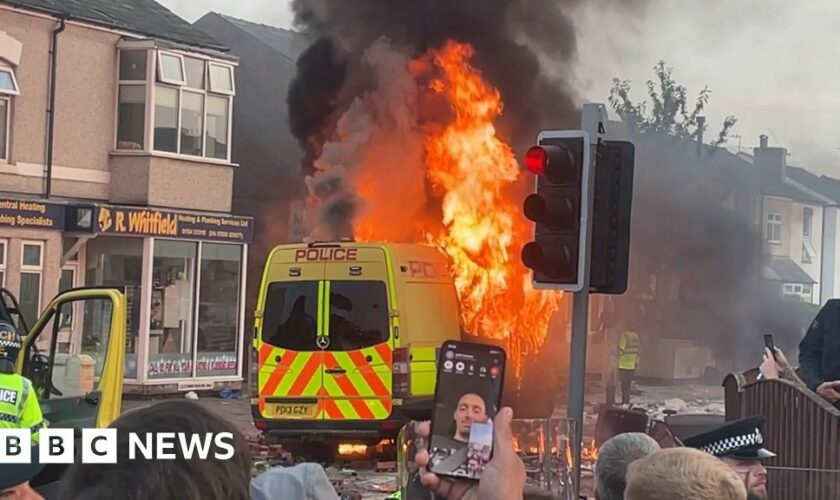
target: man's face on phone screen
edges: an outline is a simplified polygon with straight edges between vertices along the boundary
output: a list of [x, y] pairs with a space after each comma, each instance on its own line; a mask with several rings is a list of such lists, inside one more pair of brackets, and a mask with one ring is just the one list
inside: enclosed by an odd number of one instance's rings
[[487, 422], [486, 406], [483, 398], [476, 394], [468, 393], [462, 396], [459, 401], [454, 413], [454, 418], [457, 429], [454, 439], [463, 442], [468, 442], [470, 437], [471, 423], [476, 422], [483, 423]]

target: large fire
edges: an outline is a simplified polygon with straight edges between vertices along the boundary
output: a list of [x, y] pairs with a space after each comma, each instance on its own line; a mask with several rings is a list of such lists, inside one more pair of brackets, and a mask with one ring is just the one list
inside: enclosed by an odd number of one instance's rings
[[[416, 220], [428, 243], [439, 247], [450, 257], [455, 284], [461, 301], [465, 328], [473, 334], [506, 341], [511, 360], [518, 360], [521, 353], [539, 348], [544, 341], [552, 314], [559, 309], [562, 293], [536, 291], [532, 289], [528, 273], [519, 261], [519, 251], [530, 236], [531, 226], [519, 214], [520, 170], [512, 149], [498, 137], [493, 121], [502, 113], [503, 105], [500, 94], [470, 63], [474, 50], [468, 45], [450, 42], [438, 49], [433, 50], [411, 63], [411, 70], [417, 81], [429, 82], [426, 91], [445, 99], [451, 112], [447, 125], [424, 128], [424, 162], [432, 190], [441, 195], [442, 221]], [[357, 240], [379, 241], [388, 239], [388, 229], [362, 216], [356, 221], [354, 229]], [[358, 182], [356, 188], [363, 198], [371, 192], [365, 182]]]

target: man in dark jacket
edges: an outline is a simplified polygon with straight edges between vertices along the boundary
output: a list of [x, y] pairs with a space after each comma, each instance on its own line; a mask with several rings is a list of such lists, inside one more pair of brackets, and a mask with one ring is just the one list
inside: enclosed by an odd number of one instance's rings
[[801, 377], [808, 387], [836, 406], [840, 407], [840, 299], [830, 299], [819, 311], [799, 346], [800, 353], [799, 358]]

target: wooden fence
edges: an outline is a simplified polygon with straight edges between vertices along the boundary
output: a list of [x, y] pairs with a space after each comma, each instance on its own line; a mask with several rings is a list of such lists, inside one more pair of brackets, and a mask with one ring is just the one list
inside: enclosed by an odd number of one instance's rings
[[755, 380], [756, 371], [729, 374], [724, 381], [727, 421], [758, 415], [766, 417], [764, 430], [765, 446], [778, 456], [767, 461], [769, 500], [831, 500], [840, 499], [840, 412], [821, 397], [786, 380]]

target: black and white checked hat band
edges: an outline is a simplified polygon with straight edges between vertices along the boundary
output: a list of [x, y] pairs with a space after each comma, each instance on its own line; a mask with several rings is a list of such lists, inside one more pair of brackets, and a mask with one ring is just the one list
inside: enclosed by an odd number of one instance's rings
[[701, 447], [700, 449], [708, 453], [715, 455], [721, 455], [729, 453], [733, 451], [748, 447], [754, 447], [761, 446], [764, 441], [760, 429], [756, 428], [752, 433], [729, 437], [723, 439]]

